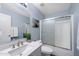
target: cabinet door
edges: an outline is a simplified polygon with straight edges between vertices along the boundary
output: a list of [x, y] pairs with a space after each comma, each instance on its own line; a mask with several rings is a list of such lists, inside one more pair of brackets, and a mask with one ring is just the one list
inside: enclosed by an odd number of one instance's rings
[[0, 44], [2, 44], [10, 42], [10, 38], [11, 30], [11, 16], [3, 14], [0, 13]]

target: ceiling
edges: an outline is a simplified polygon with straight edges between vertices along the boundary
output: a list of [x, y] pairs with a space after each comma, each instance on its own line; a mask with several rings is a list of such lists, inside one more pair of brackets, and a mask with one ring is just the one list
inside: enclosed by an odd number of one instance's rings
[[70, 8], [71, 4], [69, 3], [33, 3], [35, 7], [36, 6], [45, 16], [48, 16], [55, 13], [67, 10]]
[[21, 4], [11, 3], [5, 3], [1, 4], [3, 8], [7, 9], [8, 10], [12, 11], [20, 15], [21, 15], [25, 16], [30, 17], [30, 13], [28, 9], [28, 8], [23, 7]]

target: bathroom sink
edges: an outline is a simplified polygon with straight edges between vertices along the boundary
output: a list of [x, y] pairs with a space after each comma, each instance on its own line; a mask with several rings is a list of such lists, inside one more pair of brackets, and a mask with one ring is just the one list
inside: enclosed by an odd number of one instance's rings
[[18, 55], [16, 56], [23, 55], [21, 54], [27, 47], [27, 45], [23, 45], [25, 46], [22, 46], [16, 49], [9, 51], [7, 52], [11, 55], [14, 56]]
[[[19, 46], [13, 43], [7, 48], [2, 50], [0, 50], [0, 56], [28, 56], [32, 53], [39, 47], [42, 45], [39, 41], [36, 41], [32, 42], [28, 43], [30, 42], [26, 42], [22, 45], [21, 45], [18, 47]], [[15, 47], [13, 49], [13, 45], [15, 45]]]

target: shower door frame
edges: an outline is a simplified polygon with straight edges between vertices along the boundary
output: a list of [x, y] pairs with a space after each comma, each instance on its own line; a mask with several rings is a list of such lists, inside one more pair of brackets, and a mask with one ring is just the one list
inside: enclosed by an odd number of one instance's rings
[[[70, 44], [69, 42], [70, 46], [69, 44], [70, 48], [67, 48], [59, 46], [53, 45], [56, 47], [57, 47], [68, 50], [72, 50], [72, 29], [71, 25], [72, 27], [71, 22], [71, 16], [69, 16], [65, 17], [61, 18], [63, 17], [59, 17], [59, 18], [55, 20], [55, 25], [56, 23], [56, 21], [60, 21], [62, 23], [67, 23], [68, 21], [69, 25], [70, 31], [69, 29], [70, 35], [69, 34], [70, 38], [69, 36], [70, 39]], [[65, 18], [69, 17], [69, 19], [67, 19]], [[64, 18], [65, 20], [61, 20]], [[54, 33], [55, 35], [55, 31], [54, 29]], [[54, 38], [55, 40], [55, 37]]]
[[[64, 15], [64, 16], [58, 16], [59, 17], [47, 18], [47, 19], [40, 20], [40, 39], [42, 40], [42, 23], [44, 20], [53, 20], [58, 18], [61, 18], [62, 17], [70, 16], [70, 49], [69, 50], [74, 51], [74, 20], [73, 20], [73, 15]], [[64, 49], [66, 49], [65, 47]], [[55, 46], [55, 45], [54, 45]], [[67, 50], [68, 50], [68, 49]]]

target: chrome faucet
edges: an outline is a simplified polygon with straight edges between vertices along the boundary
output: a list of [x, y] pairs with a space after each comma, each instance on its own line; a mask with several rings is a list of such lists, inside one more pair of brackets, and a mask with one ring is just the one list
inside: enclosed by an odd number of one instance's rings
[[13, 43], [12, 48], [15, 48], [15, 45]]

